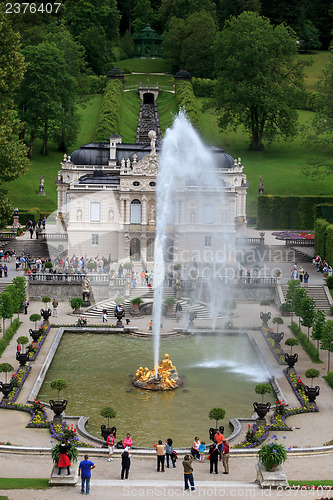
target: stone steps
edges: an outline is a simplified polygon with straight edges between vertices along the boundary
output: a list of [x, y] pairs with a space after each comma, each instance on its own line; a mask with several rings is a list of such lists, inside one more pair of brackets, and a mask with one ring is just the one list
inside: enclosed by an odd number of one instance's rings
[[312, 257], [297, 249], [293, 247], [284, 246], [280, 245], [273, 245], [269, 246], [267, 245], [263, 247], [258, 247], [254, 250], [256, 254], [256, 260], [264, 262], [274, 262], [278, 263], [287, 262], [299, 263], [312, 262]]
[[[323, 285], [311, 285], [313, 286], [308, 286], [306, 289], [308, 293], [309, 296], [315, 300], [316, 304], [316, 308], [322, 310], [326, 313], [330, 312], [330, 303], [326, 295]], [[282, 285], [281, 287], [284, 297], [285, 298], [286, 298], [286, 294], [288, 287], [287, 285]]]

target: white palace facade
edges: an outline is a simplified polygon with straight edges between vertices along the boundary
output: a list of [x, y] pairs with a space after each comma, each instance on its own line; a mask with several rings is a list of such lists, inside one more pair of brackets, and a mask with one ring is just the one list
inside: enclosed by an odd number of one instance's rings
[[[108, 143], [90, 143], [79, 148], [63, 160], [56, 180], [58, 194], [57, 229], [58, 233], [67, 232], [68, 238], [68, 256], [105, 257], [111, 263], [122, 263], [131, 261], [137, 268], [152, 268], [154, 257], [154, 250], [156, 215], [156, 187], [159, 162], [159, 149], [155, 147], [155, 136], [151, 134], [151, 144], [122, 144], [122, 136], [111, 136]], [[167, 260], [175, 263], [186, 260], [199, 261], [205, 259], [208, 254], [218, 252], [223, 241], [234, 242], [237, 235], [243, 235], [246, 225], [246, 198], [248, 183], [240, 159], [235, 160], [221, 149], [216, 147], [210, 147], [222, 185], [223, 197], [220, 189], [213, 189], [196, 185], [179, 185], [172, 204], [172, 215], [168, 229], [168, 243]], [[200, 198], [192, 195], [198, 191], [202, 192]]]

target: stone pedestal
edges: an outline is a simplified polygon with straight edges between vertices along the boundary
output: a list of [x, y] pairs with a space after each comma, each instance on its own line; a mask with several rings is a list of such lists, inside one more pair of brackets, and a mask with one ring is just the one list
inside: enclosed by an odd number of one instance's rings
[[58, 471], [59, 471], [58, 467], [54, 465], [51, 474], [49, 482], [50, 486], [76, 486], [78, 479], [78, 468], [77, 464], [72, 464], [70, 468], [71, 473], [69, 476], [67, 473], [67, 469], [62, 467], [61, 474], [62, 475], [58, 475]]
[[273, 489], [280, 488], [287, 488], [289, 485], [286, 477], [282, 469], [281, 465], [278, 465], [275, 471], [266, 471], [265, 467], [259, 462], [256, 466], [257, 475], [256, 482], [258, 482], [261, 488], [269, 488]]
[[39, 189], [38, 195], [41, 196], [45, 196], [45, 189], [43, 184], [40, 184]]
[[90, 298], [90, 292], [84, 291], [82, 293], [83, 299], [83, 303], [82, 307], [89, 307], [91, 305]]

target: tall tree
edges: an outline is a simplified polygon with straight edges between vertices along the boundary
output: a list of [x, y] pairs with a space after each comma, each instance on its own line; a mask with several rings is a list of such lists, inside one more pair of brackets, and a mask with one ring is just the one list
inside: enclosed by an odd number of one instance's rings
[[70, 112], [72, 105], [72, 98], [75, 102], [76, 90], [76, 80], [67, 72], [67, 66], [64, 55], [60, 48], [53, 42], [45, 41], [39, 45], [26, 47], [23, 52], [27, 63], [27, 70], [18, 94], [18, 106], [20, 111], [21, 117], [26, 123], [26, 127], [30, 133], [30, 137], [29, 156], [31, 157], [34, 145], [34, 141], [37, 136], [43, 139], [42, 153], [45, 155], [50, 132], [59, 122], [65, 111]]
[[332, 320], [328, 320], [325, 325], [324, 327], [320, 345], [321, 345], [321, 349], [327, 350], [328, 352], [328, 363], [327, 372], [331, 371], [330, 370], [330, 353], [333, 352], [333, 322]]
[[150, 0], [137, 0], [134, 5], [132, 17], [134, 18], [132, 24], [135, 32], [137, 33], [141, 31], [147, 24], [154, 25], [155, 19], [156, 19], [156, 15], [151, 5]]
[[0, 295], [0, 317], [2, 317], [3, 321], [3, 333], [5, 333], [5, 320], [8, 319], [12, 319], [14, 313], [11, 296], [9, 292], [3, 291]]
[[[18, 34], [14, 32], [10, 24], [10, 20], [4, 11], [4, 6], [0, 4], [0, 186], [5, 182], [11, 181], [24, 174], [29, 165], [29, 162], [26, 156], [27, 150], [23, 142], [14, 139], [14, 135], [21, 127], [14, 111], [14, 107], [13, 96], [23, 77], [25, 69], [24, 59], [21, 53], [20, 40]], [[8, 221], [13, 209], [7, 197], [5, 189], [0, 189], [0, 224], [1, 228]]]
[[293, 294], [292, 301], [292, 308], [295, 314], [295, 315], [299, 317], [299, 329], [300, 327], [300, 321], [302, 309], [302, 300], [306, 295], [307, 297], [307, 292], [303, 289], [305, 288], [298, 287], [296, 287]]
[[221, 33], [217, 38], [215, 49], [216, 57], [216, 68], [218, 77], [217, 101], [221, 111], [219, 123], [222, 128], [232, 127], [236, 129], [238, 125], [243, 125], [245, 129], [250, 135], [250, 149], [259, 150], [263, 148], [263, 140], [272, 141], [275, 137], [280, 135], [287, 139], [294, 136], [297, 131], [297, 113], [295, 109], [295, 101], [303, 82], [302, 64], [295, 61], [297, 51], [294, 32], [284, 25], [272, 26], [268, 19], [264, 18], [253, 12], [244, 12], [236, 18], [231, 18], [225, 25]]
[[316, 309], [315, 308], [316, 304], [315, 300], [307, 295], [302, 298], [301, 303], [301, 312], [300, 312], [302, 320], [301, 322], [302, 326], [304, 326], [308, 328], [308, 341], [310, 336], [309, 332], [314, 322], [316, 313]]
[[194, 76], [202, 78], [212, 78], [214, 70], [214, 44], [217, 30], [215, 22], [211, 14], [203, 10], [194, 13], [187, 19], [186, 23], [185, 38], [182, 44], [181, 59], [184, 66]]
[[183, 65], [181, 57], [182, 48], [182, 44], [185, 38], [185, 33], [186, 21], [183, 19], [175, 17], [172, 17], [169, 24], [169, 30], [165, 35], [164, 39], [162, 43], [162, 53], [163, 57], [168, 61], [171, 66], [173, 72], [177, 72]]
[[312, 335], [311, 333], [312, 339], [313, 339], [317, 341], [317, 362], [319, 359], [319, 343], [322, 337], [323, 331], [325, 326], [326, 318], [325, 312], [322, 310], [318, 310], [316, 313], [312, 330]]

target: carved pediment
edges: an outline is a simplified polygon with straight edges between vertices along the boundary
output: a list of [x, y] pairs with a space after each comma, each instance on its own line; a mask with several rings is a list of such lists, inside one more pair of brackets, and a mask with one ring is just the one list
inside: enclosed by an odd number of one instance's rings
[[143, 159], [136, 163], [131, 165], [133, 168], [131, 173], [136, 174], [148, 176], [155, 176], [157, 175], [158, 165], [158, 156], [157, 154], [152, 152], [152, 153], [144, 157]]

